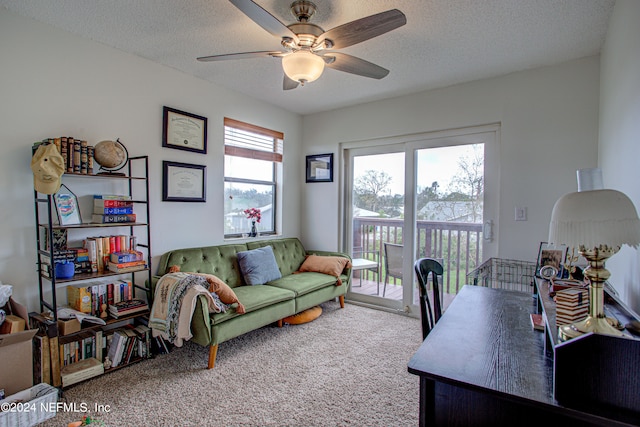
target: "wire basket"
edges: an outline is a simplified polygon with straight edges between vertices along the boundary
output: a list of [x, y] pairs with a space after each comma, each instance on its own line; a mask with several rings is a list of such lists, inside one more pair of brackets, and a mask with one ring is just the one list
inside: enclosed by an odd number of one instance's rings
[[495, 258], [490, 258], [467, 275], [467, 279], [468, 283], [479, 286], [528, 292], [532, 291], [533, 284], [536, 266], [536, 262]]

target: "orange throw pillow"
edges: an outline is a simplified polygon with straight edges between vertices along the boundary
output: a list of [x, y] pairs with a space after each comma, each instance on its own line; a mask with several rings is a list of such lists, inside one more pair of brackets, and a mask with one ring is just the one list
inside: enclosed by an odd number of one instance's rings
[[[243, 314], [246, 312], [244, 307], [237, 297], [234, 291], [223, 281], [215, 275], [203, 273], [194, 273], [190, 272], [187, 274], [192, 274], [202, 276], [206, 279], [209, 284], [209, 292], [215, 292], [223, 303], [228, 304], [238, 303], [236, 311], [239, 314]], [[180, 272], [180, 266], [174, 265], [169, 267], [168, 273]]]
[[351, 261], [347, 258], [335, 256], [328, 256], [308, 255], [299, 269], [300, 272], [317, 272], [327, 274], [337, 278], [336, 286], [342, 285], [342, 282], [339, 276], [346, 267], [351, 267]]

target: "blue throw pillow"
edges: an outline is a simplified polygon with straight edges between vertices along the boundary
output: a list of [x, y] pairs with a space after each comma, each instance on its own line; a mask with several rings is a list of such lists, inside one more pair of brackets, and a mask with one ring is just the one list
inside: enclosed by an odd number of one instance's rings
[[279, 269], [271, 246], [266, 246], [261, 248], [237, 253], [240, 270], [246, 283], [250, 285], [261, 285], [273, 280], [279, 279], [282, 277]]

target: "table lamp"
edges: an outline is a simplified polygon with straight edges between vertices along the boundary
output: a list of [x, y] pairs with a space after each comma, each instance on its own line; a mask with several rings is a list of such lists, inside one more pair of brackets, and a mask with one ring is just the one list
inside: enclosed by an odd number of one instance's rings
[[625, 244], [636, 248], [640, 243], [640, 221], [633, 202], [622, 192], [609, 189], [596, 189], [598, 190], [581, 191], [567, 194], [558, 199], [553, 208], [549, 231], [549, 242], [576, 248], [589, 264], [584, 271], [584, 275], [589, 281], [589, 313], [586, 319], [570, 325], [562, 326], [559, 331], [560, 338], [564, 340], [573, 338], [589, 332], [618, 336], [623, 336], [622, 332], [613, 327], [604, 315], [604, 282], [610, 277], [610, 273], [604, 266], [605, 261], [619, 251], [620, 247]]

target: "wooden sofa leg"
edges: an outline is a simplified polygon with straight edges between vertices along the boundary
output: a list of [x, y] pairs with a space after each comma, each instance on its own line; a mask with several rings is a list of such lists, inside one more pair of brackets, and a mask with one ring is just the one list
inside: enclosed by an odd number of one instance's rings
[[277, 321], [277, 326], [280, 328], [282, 328], [284, 323], [282, 319], [281, 319]]
[[216, 355], [217, 357], [218, 344], [214, 345], [209, 346], [209, 354], [208, 365], [207, 369], [213, 369], [215, 365]]
[[340, 295], [342, 296], [339, 296], [340, 307], [343, 308], [344, 308], [345, 304], [344, 303], [344, 295]]

